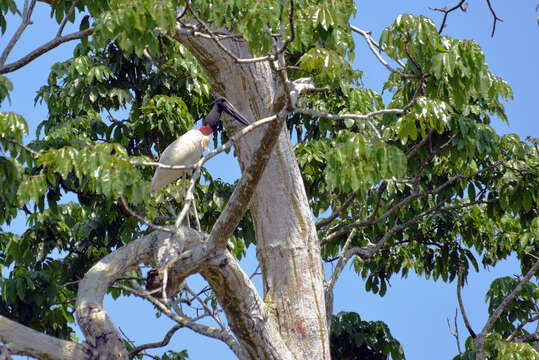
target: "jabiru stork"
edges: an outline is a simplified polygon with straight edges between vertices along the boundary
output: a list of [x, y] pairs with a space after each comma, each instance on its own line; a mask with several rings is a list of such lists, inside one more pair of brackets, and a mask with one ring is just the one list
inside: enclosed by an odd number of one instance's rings
[[[200, 158], [204, 150], [207, 150], [210, 139], [210, 135], [217, 129], [223, 110], [230, 115], [237, 121], [244, 125], [249, 125], [248, 121], [227, 99], [220, 97], [215, 102], [209, 113], [203, 121], [202, 126], [198, 129], [193, 129], [188, 131], [165, 148], [159, 159], [160, 164], [177, 166], [182, 165], [188, 166], [196, 163]], [[154, 174], [151, 185], [151, 193], [155, 193], [161, 188], [173, 182], [186, 173], [186, 171], [181, 169], [169, 169], [158, 167]]]

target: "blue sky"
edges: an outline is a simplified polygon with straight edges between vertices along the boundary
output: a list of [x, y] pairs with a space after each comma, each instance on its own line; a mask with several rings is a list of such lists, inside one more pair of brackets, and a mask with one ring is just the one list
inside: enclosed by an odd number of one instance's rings
[[[497, 24], [495, 36], [491, 39], [492, 19], [486, 1], [470, 2], [467, 13], [456, 11], [449, 16], [444, 34], [458, 38], [476, 40], [482, 47], [491, 71], [505, 79], [514, 90], [515, 99], [507, 104], [509, 126], [494, 119], [492, 125], [499, 134], [516, 133], [523, 139], [528, 135], [539, 138], [539, 100], [535, 86], [539, 78], [539, 31], [535, 1], [492, 1], [496, 14], [505, 21]], [[447, 329], [446, 317], [453, 319], [457, 305], [455, 285], [421, 279], [411, 274], [407, 279], [392, 278], [390, 288], [383, 298], [365, 292], [363, 281], [350, 270], [344, 272], [335, 287], [335, 312], [343, 310], [358, 312], [364, 320], [383, 320], [388, 324], [394, 337], [402, 343], [408, 359], [451, 359], [457, 352], [455, 341]], [[33, 137], [38, 123], [47, 117], [46, 106], [40, 105], [34, 106], [34, 98], [39, 87], [45, 85], [51, 64], [71, 58], [74, 43], [67, 43], [48, 53], [21, 69], [6, 76], [13, 82], [15, 89], [11, 94], [11, 104], [4, 103], [0, 111], [12, 111], [23, 115], [29, 123], [31, 135], [27, 141]], [[104, 306], [115, 322], [127, 336], [138, 344], [160, 340], [173, 323], [162, 317], [156, 320], [153, 308], [148, 304], [132, 298], [117, 301], [107, 298]], [[378, 1], [358, 1], [358, 15], [353, 24], [365, 30], [372, 30], [374, 39], [378, 38], [383, 28], [391, 23], [400, 13], [422, 14], [432, 18], [439, 26], [442, 15], [428, 8], [450, 6], [458, 1], [412, 1], [382, 0]], [[500, 262], [495, 268], [471, 274], [463, 291], [463, 299], [473, 328], [478, 332], [487, 320], [487, 311], [484, 297], [490, 283], [494, 278], [520, 273], [515, 258]], [[49, 18], [48, 6], [38, 1], [32, 24], [12, 52], [7, 62], [13, 61], [54, 37], [58, 25]], [[179, 330], [168, 347], [177, 351], [188, 348], [191, 359], [219, 358], [227, 360], [235, 358], [225, 345], [213, 340], [204, 338], [187, 330]], [[362, 38], [357, 37], [355, 67], [364, 71], [364, 82], [369, 87], [381, 91], [383, 81], [387, 76], [387, 70], [371, 55]], [[221, 157], [209, 162], [208, 168], [214, 175], [228, 180], [236, 178], [240, 172], [230, 157]], [[4, 48], [20, 20], [10, 18], [8, 33], [0, 38], [0, 49]], [[242, 262], [249, 275], [256, 266], [253, 247], [248, 251], [248, 260]], [[24, 218], [20, 217], [9, 227], [11, 231], [22, 232], [25, 226]], [[462, 344], [467, 335], [459, 313], [459, 328]], [[198, 278], [188, 281], [193, 288], [201, 285]], [[63, 33], [77, 29], [68, 26]]]

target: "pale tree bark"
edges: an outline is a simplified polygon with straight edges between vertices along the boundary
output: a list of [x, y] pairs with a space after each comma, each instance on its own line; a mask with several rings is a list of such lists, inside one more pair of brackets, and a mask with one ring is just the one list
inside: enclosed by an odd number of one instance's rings
[[[124, 274], [144, 262], [156, 261], [169, 277], [161, 301], [153, 299], [154, 305], [166, 305], [167, 297], [174, 296], [180, 283], [190, 274], [199, 273], [207, 280], [215, 293], [227, 317], [228, 323], [236, 339], [228, 337], [224, 334], [211, 336], [223, 340], [240, 359], [329, 359], [329, 335], [324, 294], [324, 276], [318, 239], [301, 176], [284, 122], [291, 105], [285, 78], [279, 76], [269, 61], [240, 64], [222, 50], [214, 40], [187, 34], [179, 26], [176, 38], [191, 51], [201, 64], [211, 83], [214, 95], [224, 96], [247, 117], [253, 121], [274, 116], [276, 121], [260, 127], [238, 140], [236, 144], [243, 176], [237, 187], [244, 190], [234, 198], [239, 205], [228, 210], [233, 215], [223, 219], [226, 209], [209, 236], [190, 229], [159, 230], [133, 241], [102, 259], [91, 268], [80, 283], [76, 305], [77, 321], [85, 336], [85, 345], [58, 341], [57, 347], [73, 351], [72, 359], [128, 359], [129, 355], [118, 331], [103, 306], [103, 298], [109, 288]], [[226, 250], [226, 241], [248, 206], [250, 207], [256, 232], [257, 254], [263, 276], [264, 298], [260, 296], [249, 278], [242, 270], [237, 262]], [[222, 43], [240, 58], [250, 58], [247, 43], [236, 38]], [[26, 353], [12, 338], [1, 338], [14, 353], [40, 357], [38, 350]], [[224, 119], [229, 136], [238, 129], [235, 124]], [[176, 320], [179, 324], [195, 329], [195, 325]], [[70, 358], [62, 355], [51, 355], [50, 358]], [[252, 172], [254, 163], [263, 164]], [[76, 355], [84, 350], [84, 355]]]
[[[69, 360], [76, 359], [85, 360], [90, 358], [90, 353], [88, 347], [68, 341], [63, 340], [43, 334], [6, 318], [0, 315], [0, 343], [3, 343], [7, 349], [11, 354], [15, 354], [31, 356], [40, 359], [48, 359]], [[0, 354], [2, 351], [3, 346], [0, 346]]]
[[[264, 302], [268, 305], [272, 318], [276, 321], [281, 335], [296, 359], [329, 359], [329, 335], [326, 317], [323, 282], [324, 276], [318, 239], [301, 176], [287, 132], [283, 129], [251, 202], [250, 208], [253, 216], [256, 233], [258, 259], [262, 269], [264, 289]], [[272, 70], [268, 62], [238, 64], [211, 39], [189, 35], [179, 26], [176, 38], [192, 52], [206, 72], [216, 95], [224, 96], [236, 106], [247, 118], [258, 119], [271, 115], [286, 101], [285, 91], [277, 76]], [[237, 147], [241, 169], [246, 167], [258, 146], [263, 128], [238, 141]], [[247, 43], [235, 39], [221, 42], [239, 58], [250, 58]], [[234, 131], [234, 124], [227, 124], [227, 131]]]

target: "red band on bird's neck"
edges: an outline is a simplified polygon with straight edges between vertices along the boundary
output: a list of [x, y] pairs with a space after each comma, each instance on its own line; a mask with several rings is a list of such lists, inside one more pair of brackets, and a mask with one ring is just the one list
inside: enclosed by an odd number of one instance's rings
[[202, 125], [198, 130], [204, 135], [206, 136], [210, 135], [213, 131], [211, 127], [206, 125]]

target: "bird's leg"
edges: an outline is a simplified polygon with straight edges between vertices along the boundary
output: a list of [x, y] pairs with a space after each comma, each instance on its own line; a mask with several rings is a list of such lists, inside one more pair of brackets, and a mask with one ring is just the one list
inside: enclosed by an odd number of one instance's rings
[[[183, 180], [182, 194], [184, 202], [185, 203], [187, 193], [186, 176], [186, 175], [185, 170], [182, 176]], [[190, 227], [191, 227], [190, 223], [190, 219], [189, 212], [187, 212], [186, 216], [187, 226]]]
[[201, 227], [199, 218], [198, 214], [195, 199], [193, 195], [192, 205], [193, 213], [194, 211], [195, 223], [196, 227], [199, 232], [201, 231]]

